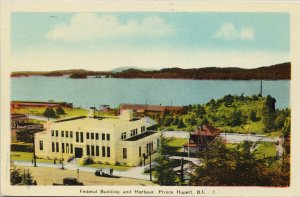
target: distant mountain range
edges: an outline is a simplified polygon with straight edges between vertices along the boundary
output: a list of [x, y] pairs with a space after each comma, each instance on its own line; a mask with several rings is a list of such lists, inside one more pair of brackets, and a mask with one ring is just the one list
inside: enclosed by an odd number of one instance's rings
[[127, 70], [132, 69], [143, 71], [153, 71], [156, 69], [150, 69], [135, 67], [120, 67], [116, 68], [112, 70], [111, 71], [111, 72], [116, 73], [122, 72]]
[[266, 67], [262, 67], [251, 69], [246, 69], [235, 67], [222, 68], [216, 67], [194, 68], [190, 69], [172, 68], [166, 68], [159, 70], [151, 70], [143, 69], [135, 67], [122, 67], [114, 69], [111, 71], [91, 71], [80, 69], [67, 70], [63, 70], [44, 72], [28, 71], [14, 72], [10, 75], [13, 77], [17, 77], [37, 75], [40, 76], [55, 76], [72, 75], [81, 76], [77, 78], [87, 78], [84, 76], [103, 76], [115, 78], [146, 78], [169, 79], [184, 79], [207, 80], [249, 80], [253, 79], [258, 80], [287, 80], [291, 79], [291, 62], [287, 62]]

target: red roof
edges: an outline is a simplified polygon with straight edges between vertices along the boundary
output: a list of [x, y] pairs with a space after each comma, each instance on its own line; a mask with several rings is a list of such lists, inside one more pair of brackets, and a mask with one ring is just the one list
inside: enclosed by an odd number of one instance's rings
[[212, 127], [214, 126], [208, 125], [204, 125], [200, 127], [199, 127], [192, 133], [191, 134], [191, 135], [198, 136], [198, 135], [203, 136], [215, 136], [219, 135], [221, 131], [219, 129]]

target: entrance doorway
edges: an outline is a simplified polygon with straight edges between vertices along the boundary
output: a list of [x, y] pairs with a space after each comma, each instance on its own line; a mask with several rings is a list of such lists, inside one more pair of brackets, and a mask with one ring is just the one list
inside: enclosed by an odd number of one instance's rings
[[75, 147], [75, 158], [81, 158], [83, 155], [83, 150], [84, 149], [80, 148]]

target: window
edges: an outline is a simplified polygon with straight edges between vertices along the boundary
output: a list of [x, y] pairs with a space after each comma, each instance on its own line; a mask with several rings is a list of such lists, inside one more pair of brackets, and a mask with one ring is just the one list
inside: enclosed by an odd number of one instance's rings
[[64, 131], [61, 131], [61, 137], [64, 137]]
[[97, 132], [96, 134], [96, 140], [100, 139], [99, 138], [99, 134]]
[[55, 144], [56, 143], [52, 142], [52, 152], [55, 152]]
[[90, 155], [90, 146], [88, 144], [86, 147], [87, 151], [86, 149], [87, 153], [85, 154]]
[[141, 157], [141, 147], [139, 147], [139, 157]]
[[70, 131], [70, 138], [73, 138], [73, 131]]
[[126, 132], [122, 132], [124, 133], [121, 133], [121, 140], [126, 139]]
[[54, 136], [54, 130], [51, 130], [51, 136]]
[[68, 137], [68, 131], [66, 131], [66, 137]]
[[102, 133], [102, 140], [105, 140], [105, 135], [106, 134]]
[[131, 130], [130, 133], [130, 137], [134, 136], [133, 135], [133, 130]]
[[80, 132], [81, 142], [83, 142], [83, 132]]
[[110, 157], [110, 147], [107, 147], [107, 157]]
[[76, 132], [76, 142], [79, 142], [79, 132]]
[[141, 129], [141, 133], [145, 132], [145, 126], [142, 126]]
[[71, 154], [73, 154], [73, 144], [70, 144]]
[[96, 146], [96, 156], [99, 156], [99, 146]]
[[107, 134], [106, 138], [107, 136], [107, 141], [110, 141], [110, 134]]
[[56, 137], [58, 137], [58, 130], [56, 130]]
[[94, 139], [94, 133], [91, 133], [91, 139]]
[[87, 131], [86, 135], [86, 139], [89, 139], [89, 133]]
[[123, 158], [126, 159], [127, 159], [127, 148], [123, 148]]
[[66, 153], [69, 153], [70, 152], [69, 148], [69, 144], [67, 142], [66, 145]]
[[59, 152], [59, 144], [60, 143], [56, 142], [56, 152]]
[[105, 157], [105, 146], [102, 146], [102, 157]]
[[65, 151], [65, 147], [63, 142], [62, 144], [62, 153], [66, 152]]
[[95, 154], [94, 149], [94, 145], [91, 145], [91, 155], [94, 156]]

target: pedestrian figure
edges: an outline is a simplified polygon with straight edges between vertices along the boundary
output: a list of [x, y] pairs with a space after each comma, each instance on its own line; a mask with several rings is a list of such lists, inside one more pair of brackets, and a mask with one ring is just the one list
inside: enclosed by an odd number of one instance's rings
[[111, 167], [110, 171], [110, 175], [113, 175], [113, 169]]
[[54, 160], [54, 164], [56, 164], [56, 157]]

